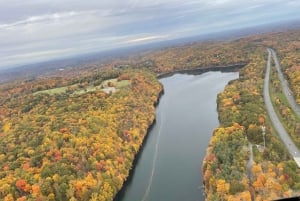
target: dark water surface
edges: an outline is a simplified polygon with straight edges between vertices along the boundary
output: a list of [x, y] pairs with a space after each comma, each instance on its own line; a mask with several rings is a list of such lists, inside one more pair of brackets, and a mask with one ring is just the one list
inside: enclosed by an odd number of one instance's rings
[[231, 80], [238, 78], [238, 72], [227, 73], [215, 72], [210, 72], [199, 75], [195, 75], [177, 74], [160, 80], [164, 87], [165, 93], [161, 98], [156, 111], [156, 123], [150, 133], [140, 154], [132, 176], [127, 184], [115, 200], [116, 201], [200, 201], [204, 200], [202, 186], [201, 164], [206, 152], [206, 149], [214, 128], [218, 127], [219, 123], [216, 108], [216, 102], [217, 94], [222, 91], [227, 83]]

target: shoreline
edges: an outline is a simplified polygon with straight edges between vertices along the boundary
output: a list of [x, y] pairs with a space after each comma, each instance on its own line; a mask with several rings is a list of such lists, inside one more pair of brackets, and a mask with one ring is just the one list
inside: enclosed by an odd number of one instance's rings
[[[183, 74], [191, 74], [196, 75], [211, 71], [231, 72], [235, 72], [247, 65], [247, 63], [243, 63], [239, 64], [235, 64], [224, 66], [213, 66], [191, 69], [177, 70], [170, 72], [160, 74], [155, 77], [158, 79], [160, 79], [172, 76], [173, 75], [178, 73]], [[152, 122], [147, 129], [145, 136], [141, 144], [137, 153], [134, 157], [131, 168], [129, 172], [128, 176], [124, 182], [121, 189], [118, 191], [114, 197], [113, 201], [120, 201], [126, 191], [127, 186], [132, 182], [132, 180], [136, 166], [140, 158], [145, 145], [149, 136], [150, 132], [156, 123], [156, 117], [155, 117]], [[155, 110], [158, 105], [159, 105], [161, 97], [163, 96], [164, 92], [164, 88], [162, 88], [155, 103], [154, 104]]]
[[[114, 197], [113, 201], [117, 201], [121, 199], [126, 190], [127, 186], [131, 183], [134, 173], [136, 166], [140, 158], [145, 145], [146, 144], [150, 133], [156, 123], [156, 118], [154, 118], [152, 122], [148, 127], [146, 133], [142, 142], [137, 153], [134, 157], [131, 168], [129, 171], [128, 177], [126, 179], [123, 184], [121, 189], [118, 191]], [[155, 107], [155, 111], [156, 111], [156, 107], [159, 105], [161, 97], [164, 95], [164, 90], [163, 87], [161, 91], [160, 91], [156, 101], [153, 105]]]
[[174, 71], [158, 74], [157, 77], [159, 79], [171, 76], [178, 73], [179, 74], [191, 74], [195, 75], [200, 74], [211, 71], [231, 72], [235, 72], [247, 65], [247, 63], [239, 63], [237, 64], [232, 64], [224, 66], [213, 66], [203, 67], [199, 67], [192, 69], [174, 70]]

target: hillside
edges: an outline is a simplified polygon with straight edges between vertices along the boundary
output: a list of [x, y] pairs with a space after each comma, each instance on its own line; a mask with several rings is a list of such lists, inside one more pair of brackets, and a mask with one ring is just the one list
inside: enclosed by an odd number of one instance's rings
[[[219, 95], [217, 99], [220, 125], [213, 133], [203, 166], [204, 183], [207, 200], [249, 200], [272, 199], [300, 194], [300, 173], [295, 162], [291, 158], [275, 132], [269, 119], [263, 102], [263, 81], [267, 54], [266, 47], [272, 47], [276, 50], [294, 95], [299, 103], [300, 92], [299, 87], [299, 46], [300, 30], [288, 31], [251, 36], [233, 40], [209, 42], [200, 42], [150, 51], [123, 58], [118, 58], [106, 63], [96, 63], [62, 71], [56, 71], [50, 74], [36, 76], [29, 79], [20, 79], [0, 85], [0, 199], [7, 200], [112, 200], [121, 188], [129, 173], [135, 156], [139, 149], [148, 130], [155, 118], [155, 105], [163, 89], [155, 75], [176, 70], [213, 66], [223, 66], [242, 63], [248, 64], [240, 71], [240, 78], [229, 83], [224, 92]], [[295, 125], [299, 127], [300, 121], [288, 112], [288, 107], [281, 98], [277, 108], [289, 130], [293, 130], [292, 134], [295, 141], [299, 140], [300, 134]], [[247, 165], [251, 156], [248, 143], [262, 145], [261, 125], [266, 126], [266, 149], [261, 153], [257, 146], [253, 146], [253, 163], [250, 169]], [[272, 88], [275, 92], [278, 83], [276, 75], [272, 77]], [[274, 94], [273, 99], [280, 98], [280, 90], [276, 90], [279, 94]]]
[[[6, 200], [111, 200], [121, 187], [128, 175], [134, 158], [140, 147], [149, 127], [154, 121], [154, 108], [162, 88], [152, 73], [145, 71], [130, 71], [110, 72], [110, 77], [119, 79], [107, 82], [94, 90], [88, 90], [88, 87], [92, 88], [91, 84], [108, 77], [101, 76], [97, 78], [87, 78], [85, 83], [78, 83], [78, 86], [71, 85], [64, 91], [59, 87], [49, 90], [41, 90], [43, 86], [53, 86], [58, 83], [54, 80], [42, 82], [23, 83], [24, 85], [6, 87], [2, 85], [1, 92], [1, 99], [2, 105], [0, 113], [1, 122], [0, 127], [0, 162], [1, 166], [0, 173], [0, 198]], [[33, 86], [41, 84], [40, 93], [31, 93], [37, 89], [26, 89], [25, 86]], [[105, 84], [116, 88], [115, 92], [105, 92]]]

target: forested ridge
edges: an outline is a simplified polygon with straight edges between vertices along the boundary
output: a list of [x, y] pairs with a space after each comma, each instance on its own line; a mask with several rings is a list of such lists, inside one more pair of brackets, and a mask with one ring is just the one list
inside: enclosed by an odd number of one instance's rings
[[[224, 92], [220, 93], [217, 100], [219, 116], [221, 127], [216, 129], [211, 139], [203, 165], [203, 169], [205, 192], [208, 200], [272, 200], [285, 197], [295, 196], [300, 194], [300, 172], [298, 167], [294, 161], [289, 155], [280, 139], [272, 127], [265, 108], [263, 98], [263, 84], [264, 72], [266, 67], [267, 55], [266, 47], [272, 47], [277, 50], [279, 55], [284, 72], [294, 93], [295, 97], [299, 96], [298, 86], [297, 82], [299, 71], [299, 31], [290, 32], [276, 33], [266, 36], [256, 36], [258, 42], [249, 60], [250, 61], [240, 72], [240, 79], [231, 82], [225, 89]], [[273, 93], [272, 99], [278, 112], [282, 117], [282, 121], [290, 128], [289, 132], [297, 144], [300, 137], [299, 129], [296, 129], [299, 122], [292, 112], [289, 106], [279, 99], [283, 95], [279, 91], [280, 86], [275, 68], [271, 81], [271, 90], [279, 93]], [[262, 126], [266, 126], [266, 148], [263, 150], [263, 144]], [[250, 156], [250, 150], [249, 146], [253, 146], [253, 164], [249, 166]]]
[[[125, 79], [131, 83], [114, 93], [106, 93], [98, 89], [94, 91], [78, 94], [71, 91], [55, 94], [41, 93], [33, 94], [25, 91], [8, 100], [2, 97], [3, 105], [1, 109], [1, 121], [0, 162], [1, 166], [0, 177], [0, 198], [6, 200], [111, 200], [121, 187], [131, 168], [133, 160], [147, 132], [148, 128], [154, 120], [154, 106], [162, 89], [154, 74], [144, 71], [130, 71], [111, 73], [112, 79], [115, 75], [120, 82]], [[95, 82], [94, 78], [88, 78]], [[3, 93], [7, 93], [4, 87]]]
[[[300, 96], [299, 86], [299, 45], [300, 31], [294, 30], [285, 32], [258, 35], [220, 42], [200, 42], [142, 53], [125, 58], [117, 58], [105, 64], [89, 65], [79, 68], [51, 74], [51, 76], [40, 76], [25, 80], [21, 79], [0, 85], [0, 199], [11, 200], [112, 200], [123, 184], [127, 177], [135, 155], [138, 151], [147, 132], [155, 117], [155, 105], [163, 88], [155, 75], [177, 70], [211, 66], [223, 66], [241, 63], [248, 63], [240, 72], [240, 79], [231, 82], [217, 98], [220, 126], [213, 133], [203, 166], [203, 175], [207, 200], [251, 200], [251, 196], [256, 200], [267, 200], [300, 194], [300, 171], [290, 157], [272, 127], [265, 109], [263, 99], [263, 74], [266, 64], [266, 47], [273, 47], [277, 52], [294, 94], [298, 101]], [[299, 122], [288, 113], [288, 107], [279, 101], [279, 110], [288, 125], [298, 125]], [[261, 125], [266, 126], [266, 149], [261, 153], [259, 149], [262, 144]], [[250, 170], [247, 166], [249, 159], [249, 141], [253, 146], [254, 163]], [[295, 129], [293, 134], [296, 141], [300, 136], [300, 132]], [[272, 87], [276, 91], [276, 78], [272, 82]]]

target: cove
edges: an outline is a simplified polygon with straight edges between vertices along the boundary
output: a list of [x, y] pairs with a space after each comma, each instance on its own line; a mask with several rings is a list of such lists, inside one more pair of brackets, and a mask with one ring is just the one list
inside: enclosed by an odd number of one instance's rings
[[219, 72], [209, 72], [198, 75], [176, 74], [160, 79], [164, 87], [164, 94], [161, 98], [156, 110], [156, 121], [149, 133], [139, 154], [136, 159], [135, 166], [122, 190], [116, 196], [115, 201], [195, 201], [204, 200], [202, 185], [201, 165], [206, 153], [206, 149], [214, 129], [219, 125], [216, 101], [217, 94], [221, 92], [229, 81], [238, 78], [238, 72], [228, 72], [224, 73]]

